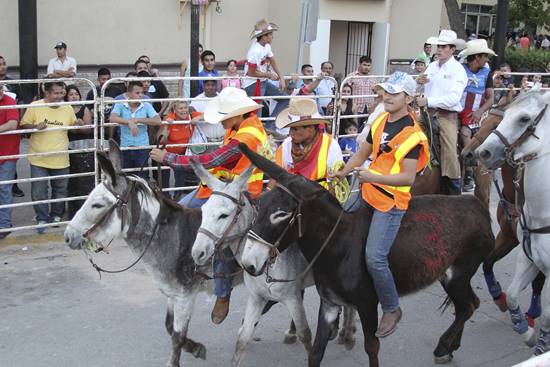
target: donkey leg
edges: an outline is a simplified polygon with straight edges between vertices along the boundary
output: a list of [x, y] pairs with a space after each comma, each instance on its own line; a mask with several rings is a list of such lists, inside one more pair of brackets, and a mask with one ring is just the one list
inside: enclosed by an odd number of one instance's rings
[[542, 310], [541, 307], [541, 296], [546, 277], [544, 275], [541, 271], [531, 283], [532, 287], [532, 291], [531, 302], [529, 310], [525, 314], [527, 318], [528, 324], [529, 326], [534, 328], [534, 320], [540, 316]]
[[356, 309], [359, 315], [364, 336], [364, 348], [369, 358], [369, 367], [379, 367], [378, 355], [380, 348], [380, 344], [379, 339], [375, 336], [378, 326], [378, 300], [375, 296], [374, 300], [373, 298], [365, 300], [361, 306]]
[[292, 344], [296, 343], [297, 337], [296, 331], [296, 327], [295, 323], [293, 319], [291, 319], [291, 322], [288, 330], [285, 331], [285, 338], [283, 342], [285, 344]]
[[338, 344], [345, 344], [346, 350], [352, 350], [355, 344], [355, 339], [354, 335], [356, 332], [356, 326], [355, 317], [357, 313], [355, 309], [350, 307], [344, 307], [344, 318], [343, 327], [339, 334], [339, 337], [337, 341]]
[[534, 353], [535, 356], [545, 353], [550, 351], [550, 307], [548, 307], [550, 304], [550, 292], [546, 286], [542, 291], [542, 303], [544, 307], [541, 314], [540, 323], [541, 324], [540, 329], [538, 340]]
[[518, 255], [518, 256], [514, 278], [507, 291], [507, 302], [514, 329], [517, 332], [521, 335], [527, 345], [531, 347], [535, 346], [536, 342], [536, 334], [533, 328], [529, 326], [525, 316], [520, 309], [518, 301], [519, 293], [525, 289], [535, 278], [538, 274], [539, 270], [534, 263], [530, 261], [522, 250]]
[[172, 355], [170, 361], [168, 362], [168, 366], [173, 367], [179, 367], [180, 358], [182, 349], [196, 357], [197, 358], [206, 359], [206, 348], [201, 344], [187, 338], [188, 326], [193, 309], [197, 291], [191, 292], [183, 297], [176, 298], [173, 303], [174, 319], [172, 337]]
[[338, 316], [341, 307], [322, 298], [319, 310], [317, 330], [314, 343], [309, 354], [308, 363], [308, 367], [320, 367], [332, 330], [332, 326]]
[[173, 300], [170, 298], [168, 298], [167, 313], [166, 315], [165, 326], [169, 335], [172, 335], [173, 331], [174, 317], [174, 311]]
[[[508, 307], [506, 303], [506, 294], [502, 290], [500, 283], [496, 279], [494, 274], [493, 269], [495, 262], [499, 260], [497, 257], [495, 250], [493, 250], [489, 255], [483, 262], [483, 270], [485, 279], [488, 289], [490, 293], [493, 298], [494, 303], [499, 307], [500, 311], [504, 312], [508, 310]], [[502, 232], [498, 233], [501, 234]]]
[[264, 298], [258, 295], [251, 293], [249, 296], [242, 326], [239, 330], [235, 351], [230, 366], [235, 367], [240, 366], [246, 352], [249, 347], [254, 332], [262, 313], [262, 311], [268, 301]]
[[307, 352], [309, 353], [312, 347], [312, 334], [310, 329], [308, 323], [303, 303], [302, 297], [298, 295], [297, 297], [290, 298], [284, 301], [291, 315], [296, 328], [296, 333], [299, 340], [303, 343], [305, 347]]

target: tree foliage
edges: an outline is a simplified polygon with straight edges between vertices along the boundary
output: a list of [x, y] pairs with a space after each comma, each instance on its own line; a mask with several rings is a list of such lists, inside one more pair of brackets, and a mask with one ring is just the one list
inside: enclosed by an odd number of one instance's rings
[[550, 31], [550, 7], [547, 8], [546, 1], [542, 0], [511, 0], [510, 4], [508, 20], [510, 26], [514, 28], [519, 27], [520, 23], [525, 24], [525, 31], [531, 36], [535, 34], [537, 26]]

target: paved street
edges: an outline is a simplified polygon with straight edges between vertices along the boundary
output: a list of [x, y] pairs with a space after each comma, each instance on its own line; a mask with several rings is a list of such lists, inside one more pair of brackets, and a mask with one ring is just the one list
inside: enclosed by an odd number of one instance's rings
[[[64, 243], [48, 243], [0, 248], [0, 367], [87, 366], [165, 366], [171, 352], [171, 341], [164, 327], [166, 301], [140, 264], [126, 273], [99, 276], [86, 259], [83, 252], [70, 250]], [[442, 315], [438, 309], [445, 297], [441, 285], [435, 284], [424, 291], [401, 299], [404, 316], [397, 332], [381, 342], [380, 366], [434, 366], [432, 353], [440, 336], [452, 322], [453, 310], [449, 309]], [[466, 325], [460, 349], [454, 353], [455, 359], [448, 366], [510, 366], [528, 358], [533, 353], [513, 330], [507, 313], [501, 313], [491, 301], [480, 269], [473, 280], [474, 289], [481, 300], [481, 306]], [[231, 359], [246, 304], [247, 290], [239, 285], [232, 294], [230, 314], [223, 324], [215, 325], [209, 320], [215, 296], [202, 294], [198, 297], [188, 336], [207, 347], [207, 361], [197, 360], [183, 353], [181, 366], [228, 366]], [[254, 341], [244, 360], [243, 366], [307, 366], [306, 351], [301, 344], [283, 345], [282, 340], [290, 319], [285, 306], [277, 305], [260, 320]], [[363, 335], [358, 331], [354, 350], [349, 351], [334, 342], [329, 343], [323, 366], [368, 366], [368, 359], [362, 347]], [[95, 255], [93, 260], [108, 269], [120, 269], [133, 262], [136, 258], [122, 241], [117, 241], [110, 254]], [[505, 289], [512, 280], [517, 250], [496, 265], [495, 273]], [[318, 301], [317, 291], [310, 287], [306, 292], [305, 301], [311, 329], [315, 332]], [[522, 293], [521, 306], [527, 310], [531, 290]], [[492, 194], [492, 213], [495, 213], [496, 195]]]

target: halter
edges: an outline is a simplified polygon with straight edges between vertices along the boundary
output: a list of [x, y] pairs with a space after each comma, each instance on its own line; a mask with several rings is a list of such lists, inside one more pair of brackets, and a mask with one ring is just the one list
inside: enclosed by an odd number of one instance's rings
[[505, 136], [501, 132], [496, 129], [491, 133], [493, 133], [498, 136], [501, 141], [505, 146], [504, 150], [506, 155], [506, 159], [508, 163], [512, 166], [517, 166], [517, 162], [514, 158], [514, 149], [522, 145], [531, 135], [538, 139], [540, 139], [534, 134], [537, 126], [540, 122], [546, 111], [548, 104], [546, 104], [537, 117], [532, 122], [522, 134], [514, 143], [510, 144]]
[[[242, 242], [242, 240], [250, 228], [246, 228], [243, 232], [230, 236], [228, 235], [238, 220], [243, 211], [246, 204], [242, 199], [244, 193], [240, 192], [239, 199], [237, 199], [230, 195], [220, 191], [214, 191], [210, 194], [222, 196], [230, 200], [237, 205], [237, 210], [234, 217], [221, 237], [218, 237], [203, 227], [198, 228], [198, 233], [202, 233], [210, 238], [214, 241], [214, 250], [212, 257], [214, 258], [217, 253], [221, 259], [222, 251], [221, 246], [225, 241], [230, 242], [241, 239], [239, 247]], [[216, 278], [226, 278], [234, 276], [242, 272], [242, 269], [236, 272], [229, 274], [223, 274], [223, 271], [227, 265], [227, 263], [221, 270], [221, 271], [217, 273], [213, 270], [213, 277], [208, 276], [196, 267], [195, 272], [205, 279], [210, 280]], [[222, 259], [228, 262], [234, 259], [235, 255], [231, 258], [227, 259]], [[214, 261], [212, 263], [214, 266]]]

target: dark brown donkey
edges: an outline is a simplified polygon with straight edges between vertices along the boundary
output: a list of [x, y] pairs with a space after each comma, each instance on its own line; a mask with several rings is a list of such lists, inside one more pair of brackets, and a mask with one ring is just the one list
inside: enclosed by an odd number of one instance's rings
[[[497, 208], [497, 218], [500, 228], [496, 238], [494, 249], [483, 263], [483, 271], [488, 288], [495, 303], [503, 313], [507, 311], [506, 294], [502, 292], [501, 287], [494, 274], [493, 269], [495, 263], [510, 253], [518, 244], [516, 229], [520, 212], [516, 205], [516, 192], [514, 182], [515, 169], [505, 163], [501, 166], [502, 186], [502, 196], [504, 200]], [[480, 128], [468, 145], [462, 151], [462, 158], [466, 165], [478, 166], [477, 159], [474, 152], [501, 122], [507, 105], [489, 110], [489, 115], [483, 120]], [[530, 307], [526, 314], [529, 326], [534, 327], [534, 319], [540, 316], [541, 310], [541, 294], [545, 281], [545, 277], [541, 271], [532, 283], [532, 294]], [[502, 204], [506, 206], [509, 215], [505, 212]], [[522, 179], [519, 183], [522, 187]], [[510, 223], [507, 216], [510, 215]]]
[[[276, 265], [276, 254], [296, 242], [309, 263], [319, 254], [312, 268], [316, 286], [321, 299], [316, 336], [309, 357], [309, 366], [320, 366], [331, 331], [331, 327], [341, 306], [350, 306], [357, 310], [361, 320], [365, 341], [364, 347], [371, 367], [378, 366], [379, 339], [374, 336], [378, 325], [378, 298], [365, 264], [365, 246], [373, 211], [365, 206], [354, 213], [342, 213], [342, 208], [336, 199], [316, 183], [288, 173], [282, 168], [254, 153], [243, 144], [238, 147], [255, 165], [277, 181], [277, 186], [259, 197], [258, 215], [250, 233], [243, 255], [243, 268], [252, 275], [259, 275]], [[448, 296], [443, 305], [455, 304], [455, 321], [440, 338], [434, 353], [436, 363], [444, 363], [452, 360], [452, 353], [459, 348], [465, 323], [480, 304], [469, 282], [481, 263], [494, 248], [494, 239], [489, 212], [475, 196], [454, 196], [432, 195], [413, 198], [388, 257], [399, 295], [403, 296], [420, 290], [439, 280]], [[328, 235], [338, 223], [332, 236]], [[329, 238], [325, 248], [323, 242]]]

